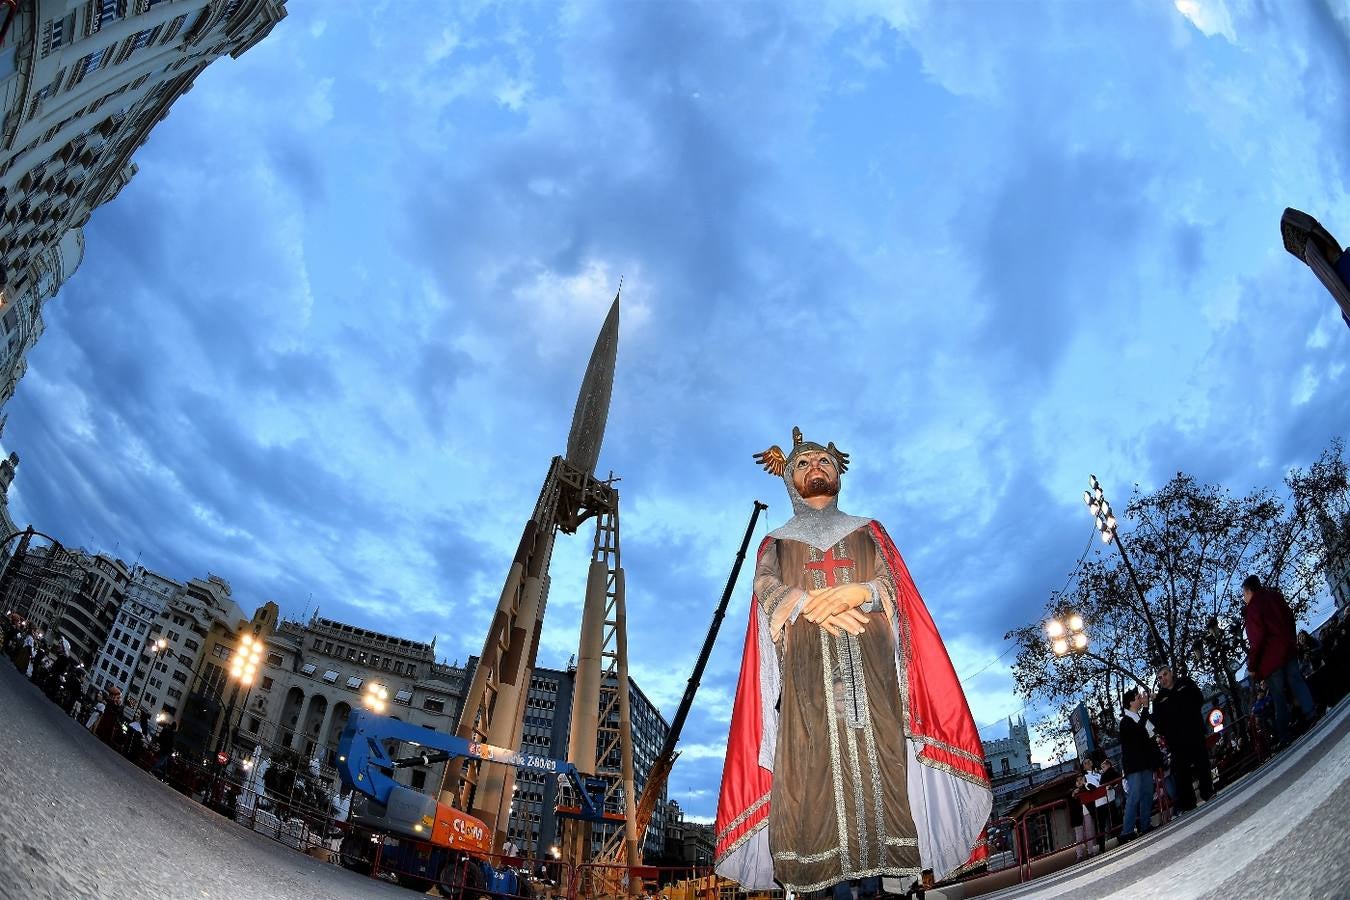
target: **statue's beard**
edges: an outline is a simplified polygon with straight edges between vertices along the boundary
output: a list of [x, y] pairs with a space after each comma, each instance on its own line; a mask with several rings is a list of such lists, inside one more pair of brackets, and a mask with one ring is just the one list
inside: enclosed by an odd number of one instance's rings
[[818, 475], [809, 479], [803, 488], [799, 490], [799, 494], [805, 499], [822, 496], [837, 496], [840, 486], [838, 480], [828, 478], [822, 475]]

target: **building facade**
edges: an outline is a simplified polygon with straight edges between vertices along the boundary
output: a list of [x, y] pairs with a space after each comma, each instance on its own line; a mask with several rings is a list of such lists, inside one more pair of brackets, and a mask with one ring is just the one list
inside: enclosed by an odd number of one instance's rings
[[[11, 452], [8, 457], [0, 461], [0, 541], [5, 541], [0, 547], [0, 565], [12, 555], [16, 541], [6, 540], [23, 531], [15, 522], [10, 511], [8, 492], [14, 480], [19, 462], [19, 455], [15, 452]], [[0, 417], [0, 431], [3, 431], [3, 417]], [[2, 407], [4, 401], [0, 401]]]
[[130, 573], [125, 563], [106, 555], [68, 549], [56, 542], [40, 545], [33, 541], [44, 537], [28, 529], [18, 541], [12, 557], [6, 561], [0, 591], [6, 610], [12, 610], [39, 629], [47, 640], [54, 645], [63, 638], [69, 643], [71, 654], [85, 666], [92, 665], [109, 632], [125, 592]]
[[130, 157], [207, 66], [223, 55], [239, 56], [266, 36], [285, 15], [284, 0], [29, 0], [0, 5], [0, 215], [0, 405], [9, 398], [24, 370], [26, 354], [43, 331], [42, 308], [78, 266], [84, 254], [83, 228], [94, 209], [115, 197], [137, 171]]
[[[206, 659], [208, 642], [217, 624], [237, 631], [248, 619], [232, 597], [229, 583], [218, 576], [209, 575], [206, 579], [192, 579], [169, 597], [164, 607], [147, 630], [136, 677], [136, 683], [144, 700], [142, 707], [155, 715], [162, 714], [183, 724], [185, 718], [186, 702], [200, 678], [199, 673]], [[164, 639], [163, 649], [156, 648], [156, 640]]]
[[[567, 758], [575, 669], [559, 670], [536, 667], [531, 677], [522, 731], [521, 751], [557, 759]], [[525, 856], [547, 857], [552, 847], [561, 845], [561, 824], [555, 812], [558, 803], [557, 780], [536, 773], [520, 772], [516, 774], [516, 790], [507, 832]], [[635, 787], [640, 798], [669, 728], [659, 711], [630, 677], [630, 709]], [[642, 848], [643, 858], [654, 860], [664, 856], [667, 802], [664, 785], [662, 795], [653, 812]], [[600, 710], [604, 710], [610, 701], [615, 685], [607, 681], [601, 685]], [[616, 826], [597, 826], [594, 830], [593, 852], [603, 845], [606, 830]], [[477, 659], [471, 658], [467, 677], [471, 677]]]
[[1325, 578], [1338, 611], [1350, 606], [1350, 516], [1344, 517], [1339, 523], [1332, 517], [1325, 514], [1319, 517], [1319, 527], [1327, 555], [1326, 559]]
[[122, 560], [102, 554], [78, 553], [85, 572], [79, 589], [60, 610], [53, 623], [56, 635], [67, 639], [75, 657], [88, 666], [92, 665], [109, 634], [130, 582], [130, 569]]
[[[318, 758], [327, 778], [333, 778], [336, 745], [352, 709], [362, 707], [372, 690], [383, 688], [386, 699], [385, 715], [444, 734], [453, 734], [463, 697], [465, 670], [436, 660], [434, 644], [415, 641], [314, 616], [308, 622], [282, 621], [267, 640], [265, 659], [240, 715], [239, 739], [251, 745], [255, 742], [271, 750], [288, 748], [309, 759]], [[395, 773], [396, 781], [435, 797], [446, 764], [431, 767], [402, 769]]]
[[85, 572], [79, 555], [54, 542], [42, 544], [43, 536], [37, 535], [30, 529], [17, 541], [10, 559], [6, 562], [0, 588], [6, 611], [13, 611], [44, 633], [50, 630], [58, 615], [82, 586]]
[[986, 767], [992, 779], [996, 780], [1007, 777], [1023, 775], [1038, 768], [1031, 762], [1031, 744], [1028, 727], [1023, 717], [1019, 716], [1016, 723], [1009, 717], [1009, 738], [982, 742], [986, 761]]
[[153, 649], [154, 641], [161, 637], [155, 626], [172, 597], [184, 589], [184, 585], [170, 578], [138, 566], [134, 571], [111, 629], [95, 660], [90, 677], [92, 684], [103, 689], [114, 687], [121, 689], [126, 705], [137, 705], [145, 682], [143, 677], [139, 681], [133, 679], [139, 669], [144, 677], [145, 672], [139, 661], [147, 648]]

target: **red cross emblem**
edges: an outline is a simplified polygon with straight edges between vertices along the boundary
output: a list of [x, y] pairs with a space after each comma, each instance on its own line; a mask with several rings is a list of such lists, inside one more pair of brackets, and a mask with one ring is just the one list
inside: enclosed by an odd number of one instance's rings
[[837, 570], [851, 570], [854, 564], [853, 560], [846, 557], [835, 557], [832, 547], [826, 550], [821, 560], [816, 562], [809, 562], [804, 564], [804, 570], [822, 572], [827, 586], [832, 587], [842, 583], [837, 579]]

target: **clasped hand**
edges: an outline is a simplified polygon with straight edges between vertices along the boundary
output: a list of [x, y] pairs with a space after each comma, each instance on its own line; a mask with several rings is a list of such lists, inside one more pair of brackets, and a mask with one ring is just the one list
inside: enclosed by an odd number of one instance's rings
[[809, 598], [801, 613], [811, 622], [818, 624], [830, 634], [837, 637], [842, 631], [861, 636], [869, 617], [857, 608], [870, 600], [871, 592], [864, 584], [849, 583], [807, 592]]

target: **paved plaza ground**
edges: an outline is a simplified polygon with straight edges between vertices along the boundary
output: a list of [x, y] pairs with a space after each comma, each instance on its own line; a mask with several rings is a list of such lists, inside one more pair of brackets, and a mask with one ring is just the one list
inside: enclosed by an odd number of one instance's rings
[[[0, 659], [0, 897], [4, 900], [94, 900], [202, 898], [206, 900], [372, 900], [415, 897], [413, 893], [317, 861], [245, 829], [168, 788], [104, 746], [51, 703], [5, 660]], [[1180, 821], [1090, 862], [986, 898], [1206, 897], [1221, 898], [1350, 898], [1350, 858], [1346, 850], [1350, 816], [1350, 704], [1344, 702], [1290, 750]]]

